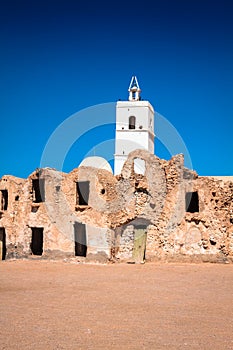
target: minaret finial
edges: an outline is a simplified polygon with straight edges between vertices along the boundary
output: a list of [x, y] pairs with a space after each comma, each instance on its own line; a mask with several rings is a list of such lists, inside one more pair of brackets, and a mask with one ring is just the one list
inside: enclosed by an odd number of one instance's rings
[[129, 101], [139, 101], [140, 99], [140, 94], [141, 90], [138, 83], [137, 78], [136, 76], [132, 76], [132, 77], [129, 87], [128, 92], [129, 90]]

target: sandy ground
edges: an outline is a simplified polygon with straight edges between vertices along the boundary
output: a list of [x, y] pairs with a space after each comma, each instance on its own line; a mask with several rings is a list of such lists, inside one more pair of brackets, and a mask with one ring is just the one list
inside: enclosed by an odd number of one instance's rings
[[37, 261], [2, 261], [0, 265], [0, 349], [127, 349], [233, 349], [233, 265], [205, 264], [161, 264], [149, 263], [142, 265], [117, 264], [113, 265], [85, 265], [61, 262]]

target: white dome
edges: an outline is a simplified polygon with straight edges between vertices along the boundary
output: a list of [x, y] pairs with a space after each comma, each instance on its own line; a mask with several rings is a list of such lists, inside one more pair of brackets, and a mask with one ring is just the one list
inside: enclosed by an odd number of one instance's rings
[[112, 169], [110, 165], [107, 161], [107, 160], [101, 157], [97, 156], [93, 156], [82, 159], [84, 160], [80, 163], [79, 167], [83, 166], [87, 167], [87, 166], [106, 170], [112, 173], [113, 173]]

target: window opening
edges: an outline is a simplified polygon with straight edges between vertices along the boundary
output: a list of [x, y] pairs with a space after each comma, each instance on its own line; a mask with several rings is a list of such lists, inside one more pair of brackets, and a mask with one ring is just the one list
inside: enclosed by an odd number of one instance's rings
[[198, 192], [187, 192], [186, 195], [186, 212], [194, 213], [195, 212], [199, 212], [199, 203]]
[[88, 205], [89, 196], [89, 192], [90, 182], [88, 181], [79, 181], [78, 183], [77, 181], [76, 188], [77, 191], [76, 196], [76, 201], [77, 205]]
[[136, 121], [136, 117], [134, 116], [130, 116], [129, 119], [129, 129], [135, 129]]
[[44, 188], [44, 184], [45, 180], [43, 179], [33, 179], [32, 182], [33, 201], [35, 203], [39, 203], [44, 201], [44, 196], [45, 198], [44, 192], [45, 194]]
[[7, 210], [8, 204], [8, 191], [6, 190], [0, 190], [0, 210]]
[[134, 172], [138, 174], [144, 175], [145, 173], [145, 161], [143, 159], [139, 158], [135, 158], [134, 161]]

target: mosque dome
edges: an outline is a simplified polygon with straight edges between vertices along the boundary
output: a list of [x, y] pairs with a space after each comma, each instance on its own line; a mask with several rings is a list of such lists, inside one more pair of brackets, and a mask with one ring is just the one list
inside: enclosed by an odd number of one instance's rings
[[107, 161], [107, 160], [102, 157], [96, 156], [86, 157], [80, 164], [79, 167], [83, 166], [87, 167], [87, 166], [106, 170], [112, 173], [113, 173], [112, 169], [110, 165]]

